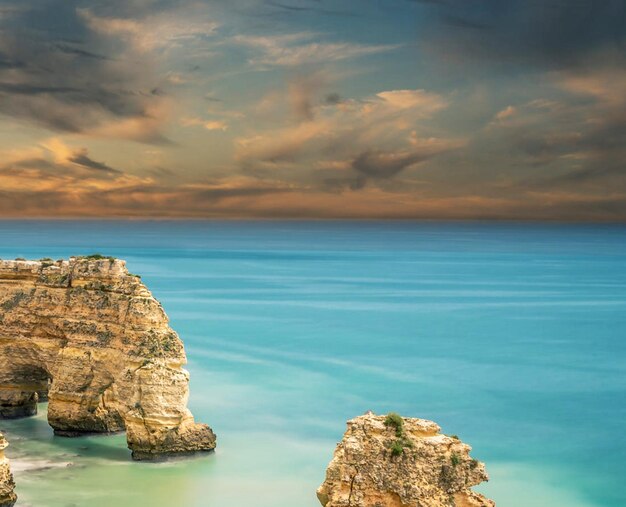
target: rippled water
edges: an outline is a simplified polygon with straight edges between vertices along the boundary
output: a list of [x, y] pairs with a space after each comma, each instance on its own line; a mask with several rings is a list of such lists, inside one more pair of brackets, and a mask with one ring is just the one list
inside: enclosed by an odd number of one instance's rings
[[473, 456], [486, 462], [492, 481], [480, 489], [504, 507], [613, 507], [624, 505], [622, 482], [626, 467], [626, 228], [618, 226], [399, 223], [395, 222], [110, 222], [0, 221], [0, 257], [57, 257], [96, 252], [126, 258], [131, 272], [139, 273], [163, 305], [186, 345], [192, 379], [190, 406], [197, 419], [210, 424], [218, 435], [218, 451], [210, 456], [161, 464], [131, 463], [123, 435], [69, 439], [53, 437], [45, 421], [45, 405], [37, 418], [0, 422], [9, 439], [21, 506], [48, 507], [72, 506], [315, 507], [315, 492], [347, 419], [370, 409], [432, 419], [473, 446]]

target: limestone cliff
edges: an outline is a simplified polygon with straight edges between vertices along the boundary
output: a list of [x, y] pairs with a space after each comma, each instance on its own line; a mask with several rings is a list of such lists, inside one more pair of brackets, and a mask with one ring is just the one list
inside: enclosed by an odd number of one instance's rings
[[168, 324], [168, 319], [162, 307], [136, 275], [130, 275], [123, 260], [92, 256], [67, 260], [15, 261], [0, 261], [0, 417], [22, 417], [36, 413], [38, 400], [45, 396], [49, 399], [48, 421], [57, 434], [70, 436], [93, 432], [105, 433], [126, 430], [128, 445], [135, 459], [152, 459], [162, 455], [211, 450], [215, 447], [215, 436], [207, 425], [196, 423], [187, 407], [189, 374], [183, 368], [186, 358], [182, 342]]
[[323, 507], [496, 507], [494, 502], [468, 489], [488, 479], [484, 465], [469, 456], [470, 447], [456, 438], [441, 434], [439, 426], [433, 422], [420, 419], [402, 418], [395, 413], [385, 417], [369, 413], [348, 421], [348, 428], [343, 439], [337, 446], [333, 458], [328, 467], [325, 480], [316, 493]]
[[15, 503], [17, 498], [14, 492], [14, 484], [12, 475], [10, 471], [8, 459], [4, 456], [4, 450], [8, 445], [2, 434], [0, 432], [0, 507], [12, 507]]

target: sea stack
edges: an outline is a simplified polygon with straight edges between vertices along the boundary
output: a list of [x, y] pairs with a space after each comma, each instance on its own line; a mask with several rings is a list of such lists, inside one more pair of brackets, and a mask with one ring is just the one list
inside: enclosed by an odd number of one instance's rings
[[0, 261], [0, 418], [24, 417], [36, 413], [38, 400], [48, 397], [48, 421], [56, 434], [65, 436], [126, 431], [128, 444], [134, 459], [155, 459], [169, 455], [213, 450], [216, 436], [206, 424], [197, 424], [187, 407], [189, 374], [183, 369], [186, 359], [182, 341], [170, 327], [163, 308], [137, 276], [129, 273], [123, 260], [94, 255], [87, 257], [73, 257], [68, 260]]
[[350, 420], [342, 441], [337, 446], [333, 458], [328, 467], [325, 480], [316, 493], [323, 507], [446, 507], [495, 507], [495, 503], [469, 488], [489, 479], [483, 465], [469, 456], [470, 447], [455, 437], [441, 434], [439, 425], [431, 421], [413, 418], [403, 418], [394, 413], [381, 417], [369, 412], [364, 415]]
[[8, 444], [4, 437], [0, 432], [0, 507], [11, 507], [16, 503], [17, 497], [14, 492], [15, 485], [10, 470], [8, 459], [5, 457], [4, 452]]

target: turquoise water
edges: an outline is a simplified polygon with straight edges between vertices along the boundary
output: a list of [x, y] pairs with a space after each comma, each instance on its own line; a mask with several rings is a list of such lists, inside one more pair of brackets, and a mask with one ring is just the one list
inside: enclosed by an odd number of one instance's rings
[[192, 378], [190, 406], [198, 420], [209, 423], [219, 436], [217, 453], [202, 458], [159, 464], [131, 463], [123, 435], [74, 439], [54, 438], [46, 424], [44, 411], [34, 419], [0, 422], [9, 438], [21, 506], [49, 507], [70, 506], [317, 507], [315, 492], [348, 419], [370, 409], [432, 419], [473, 446], [473, 456], [486, 462], [492, 481], [480, 488], [502, 507], [618, 507], [625, 504], [622, 483], [626, 470], [626, 227], [616, 226], [362, 222], [113, 222], [0, 221], [0, 257], [58, 257], [96, 252], [126, 258], [131, 271], [139, 274], [162, 303], [186, 345]]

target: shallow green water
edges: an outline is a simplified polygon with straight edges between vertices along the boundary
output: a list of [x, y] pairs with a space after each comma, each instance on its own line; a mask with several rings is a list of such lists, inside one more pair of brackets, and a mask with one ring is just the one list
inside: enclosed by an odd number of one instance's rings
[[131, 271], [140, 274], [165, 308], [186, 345], [192, 379], [190, 406], [198, 420], [209, 423], [219, 436], [216, 454], [163, 464], [131, 463], [123, 435], [69, 439], [53, 437], [42, 412], [34, 419], [0, 422], [9, 439], [21, 506], [48, 507], [72, 506], [315, 507], [315, 492], [347, 419], [370, 409], [432, 419], [473, 446], [473, 456], [486, 462], [492, 481], [481, 488], [502, 507], [616, 507], [623, 504], [621, 481], [626, 472], [626, 341], [626, 228], [613, 227], [450, 224], [271, 222], [0, 222], [0, 256], [39, 258], [98, 252], [126, 258]]

